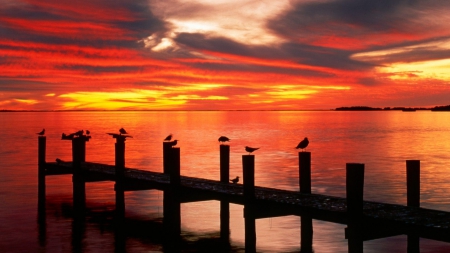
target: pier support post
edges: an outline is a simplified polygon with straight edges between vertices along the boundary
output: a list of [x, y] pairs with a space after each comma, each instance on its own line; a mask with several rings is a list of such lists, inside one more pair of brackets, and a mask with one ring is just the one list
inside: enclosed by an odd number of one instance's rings
[[310, 194], [311, 192], [311, 153], [309, 152], [299, 152], [299, 180], [300, 192]]
[[254, 167], [255, 163], [255, 159], [254, 155], [242, 155], [243, 169], [243, 187], [245, 203], [244, 208], [245, 230], [245, 252], [256, 252], [256, 232], [254, 203], [255, 195], [255, 179], [254, 175], [255, 169]]
[[[311, 194], [311, 152], [299, 152], [299, 179], [300, 193]], [[310, 214], [303, 214], [300, 219], [301, 225], [301, 253], [308, 253], [313, 252], [312, 246], [313, 240], [313, 230], [312, 219]]]
[[407, 206], [416, 207], [420, 207], [420, 160], [407, 160], [406, 162], [407, 172], [406, 170], [407, 178]]
[[364, 164], [351, 163], [347, 163], [346, 168], [346, 195], [347, 199], [348, 231], [348, 253], [359, 253], [363, 252], [363, 238], [362, 234], [363, 230], [363, 200], [364, 178]]
[[[229, 201], [225, 200], [220, 200], [220, 234], [221, 240], [224, 244], [229, 245], [230, 228], [229, 223], [230, 216], [229, 205]], [[230, 176], [229, 175], [230, 149], [230, 145], [220, 145], [220, 182], [224, 183], [228, 185]]]
[[170, 168], [171, 156], [172, 146], [170, 142], [163, 142], [163, 173], [167, 174], [171, 173], [169, 172]]
[[119, 135], [116, 139], [115, 148], [115, 186], [114, 184], [116, 208], [115, 206], [116, 217], [119, 219], [123, 219], [125, 215], [125, 207], [124, 184], [125, 162], [125, 140], [126, 138]]
[[38, 139], [38, 216], [39, 220], [42, 220], [42, 218], [45, 218], [45, 214], [46, 194], [46, 175], [45, 171], [46, 159], [46, 136], [39, 136]]
[[167, 168], [167, 173], [169, 173], [170, 181], [170, 185], [168, 189], [164, 190], [163, 209], [164, 214], [163, 221], [165, 233], [166, 242], [166, 246], [170, 252], [179, 252], [179, 244], [181, 232], [181, 220], [180, 197], [180, 148], [176, 147], [172, 148], [172, 146], [166, 153], [168, 159]]
[[[406, 160], [407, 190], [407, 206], [414, 207], [420, 207], [420, 160]], [[407, 236], [407, 253], [418, 253], [420, 250], [420, 239], [417, 231], [411, 231]]]
[[81, 136], [76, 138], [72, 139], [72, 151], [73, 171], [73, 175], [72, 179], [73, 183], [73, 200], [74, 212], [76, 216], [80, 215], [84, 215], [85, 207], [86, 206], [85, 185], [84, 173], [81, 169], [81, 162], [85, 162], [86, 147], [86, 143], [87, 139], [83, 136]]

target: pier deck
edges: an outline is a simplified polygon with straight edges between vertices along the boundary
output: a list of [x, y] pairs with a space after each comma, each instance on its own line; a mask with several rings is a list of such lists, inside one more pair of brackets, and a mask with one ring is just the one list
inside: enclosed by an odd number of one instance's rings
[[[363, 223], [365, 240], [386, 237], [389, 233], [390, 235], [414, 233], [422, 237], [441, 241], [450, 242], [450, 212], [440, 211], [416, 207], [411, 207], [400, 205], [363, 201]], [[306, 214], [312, 218], [347, 225], [348, 219], [346, 198], [314, 194], [301, 193], [297, 191], [290, 191], [256, 186], [254, 204], [259, 208], [255, 208], [254, 218], [261, 218], [288, 215], [302, 215]], [[180, 202], [187, 202], [209, 200], [225, 200], [237, 204], [245, 205], [244, 188], [242, 184], [223, 183], [219, 181], [182, 176], [180, 176]], [[157, 189], [164, 190], [171, 189], [170, 176], [167, 174], [130, 168], [125, 168], [124, 191]], [[82, 162], [81, 166], [86, 182], [95, 181], [115, 180], [115, 166], [96, 163]], [[47, 176], [53, 175], [72, 174], [73, 168], [71, 161], [60, 163], [46, 163], [45, 172]]]

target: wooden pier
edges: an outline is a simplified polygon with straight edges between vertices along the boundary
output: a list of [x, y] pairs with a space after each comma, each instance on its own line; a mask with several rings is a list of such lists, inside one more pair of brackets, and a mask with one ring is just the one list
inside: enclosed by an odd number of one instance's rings
[[[115, 165], [85, 162], [85, 145], [90, 139], [83, 135], [72, 139], [73, 162], [46, 162], [46, 136], [38, 136], [38, 204], [39, 214], [45, 214], [45, 176], [73, 174], [73, 200], [74, 216], [82, 218], [85, 207], [85, 184], [89, 182], [102, 181], [114, 181], [116, 197], [116, 220], [122, 223], [125, 213], [125, 191], [131, 191], [157, 189], [164, 192], [163, 209], [164, 234], [173, 241], [180, 237], [180, 203], [210, 200], [220, 200], [220, 234], [224, 242], [229, 241], [229, 203], [244, 205], [245, 233], [245, 252], [256, 252], [256, 238], [255, 219], [289, 215], [301, 216], [301, 252], [312, 252], [313, 231], [312, 220], [314, 219], [348, 225], [345, 232], [348, 243], [348, 252], [363, 252], [363, 241], [404, 234], [408, 236], [407, 253], [419, 252], [419, 237], [450, 242], [450, 212], [420, 208], [420, 160], [406, 160], [407, 180], [407, 206], [363, 201], [364, 171], [364, 164], [346, 164], [347, 198], [342, 198], [311, 193], [311, 152], [299, 152], [299, 191], [291, 191], [255, 186], [254, 173], [255, 155], [242, 155], [243, 173], [243, 184], [233, 184], [229, 182], [229, 161], [230, 149], [228, 145], [220, 145], [220, 180], [211, 180], [184, 176], [180, 175], [180, 148], [163, 143], [163, 173], [147, 171], [125, 167], [125, 141], [127, 136], [115, 135]], [[174, 243], [171, 251], [178, 251]]]

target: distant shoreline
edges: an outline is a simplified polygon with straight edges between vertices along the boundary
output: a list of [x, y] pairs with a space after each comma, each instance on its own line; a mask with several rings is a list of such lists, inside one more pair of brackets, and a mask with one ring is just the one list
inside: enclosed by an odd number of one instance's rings
[[440, 111], [450, 111], [450, 105], [445, 105], [447, 106], [436, 106], [431, 108], [417, 107], [386, 107], [382, 108], [365, 106], [359, 106], [343, 107], [339, 107], [334, 110], [339, 111], [390, 111], [394, 110], [403, 111], [417, 111], [421, 110]]
[[206, 112], [211, 111], [412, 111], [423, 111], [427, 110], [432, 111], [450, 111], [450, 104], [445, 106], [437, 106], [429, 108], [419, 107], [386, 107], [382, 108], [378, 107], [360, 106], [340, 107], [333, 109], [322, 109], [300, 110], [239, 110], [100, 110], [102, 109], [94, 110], [0, 110], [0, 112], [128, 112], [126, 111], [133, 112], [175, 112], [186, 111], [184, 112], [193, 111], [202, 111]]

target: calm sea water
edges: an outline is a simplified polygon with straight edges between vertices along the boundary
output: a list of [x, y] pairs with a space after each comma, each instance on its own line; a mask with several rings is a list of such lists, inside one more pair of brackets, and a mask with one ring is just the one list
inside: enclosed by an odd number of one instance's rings
[[[116, 132], [123, 126], [134, 138], [126, 140], [126, 167], [162, 172], [162, 140], [171, 132], [178, 141], [181, 152], [181, 174], [219, 180], [219, 136], [224, 135], [231, 139], [230, 177], [242, 176], [242, 157], [245, 146], [260, 147], [255, 153], [255, 185], [298, 190], [298, 151], [294, 147], [306, 136], [311, 142], [307, 149], [312, 155], [312, 192], [317, 193], [345, 197], [345, 163], [365, 163], [365, 199], [400, 204], [406, 204], [405, 159], [421, 159], [421, 207], [450, 211], [450, 112], [335, 112], [331, 111], [287, 112], [233, 111], [229, 112], [26, 112], [0, 113], [0, 252], [115, 252], [115, 240], [111, 214], [114, 209], [113, 182], [88, 183], [86, 187], [88, 215], [79, 235], [71, 217], [72, 193], [71, 176], [47, 176], [46, 224], [37, 224], [37, 133], [45, 127], [47, 139], [47, 162], [58, 158], [71, 161], [71, 142], [60, 140], [61, 133], [70, 133], [82, 129], [90, 129], [92, 138], [87, 144], [86, 161], [114, 164], [114, 140], [106, 132]], [[162, 193], [157, 191], [126, 192], [126, 252], [164, 252], [161, 242], [162, 204]], [[219, 235], [219, 201], [181, 204], [183, 248], [184, 252], [220, 252], [216, 242]], [[298, 252], [300, 248], [300, 217], [288, 216], [256, 220], [257, 252]], [[347, 252], [347, 242], [344, 237], [345, 226], [314, 220], [314, 236], [313, 247], [316, 252]], [[231, 252], [244, 252], [244, 229], [243, 206], [230, 204]], [[406, 252], [406, 235], [364, 242], [364, 252]], [[450, 244], [421, 239], [421, 252], [450, 252]]]

